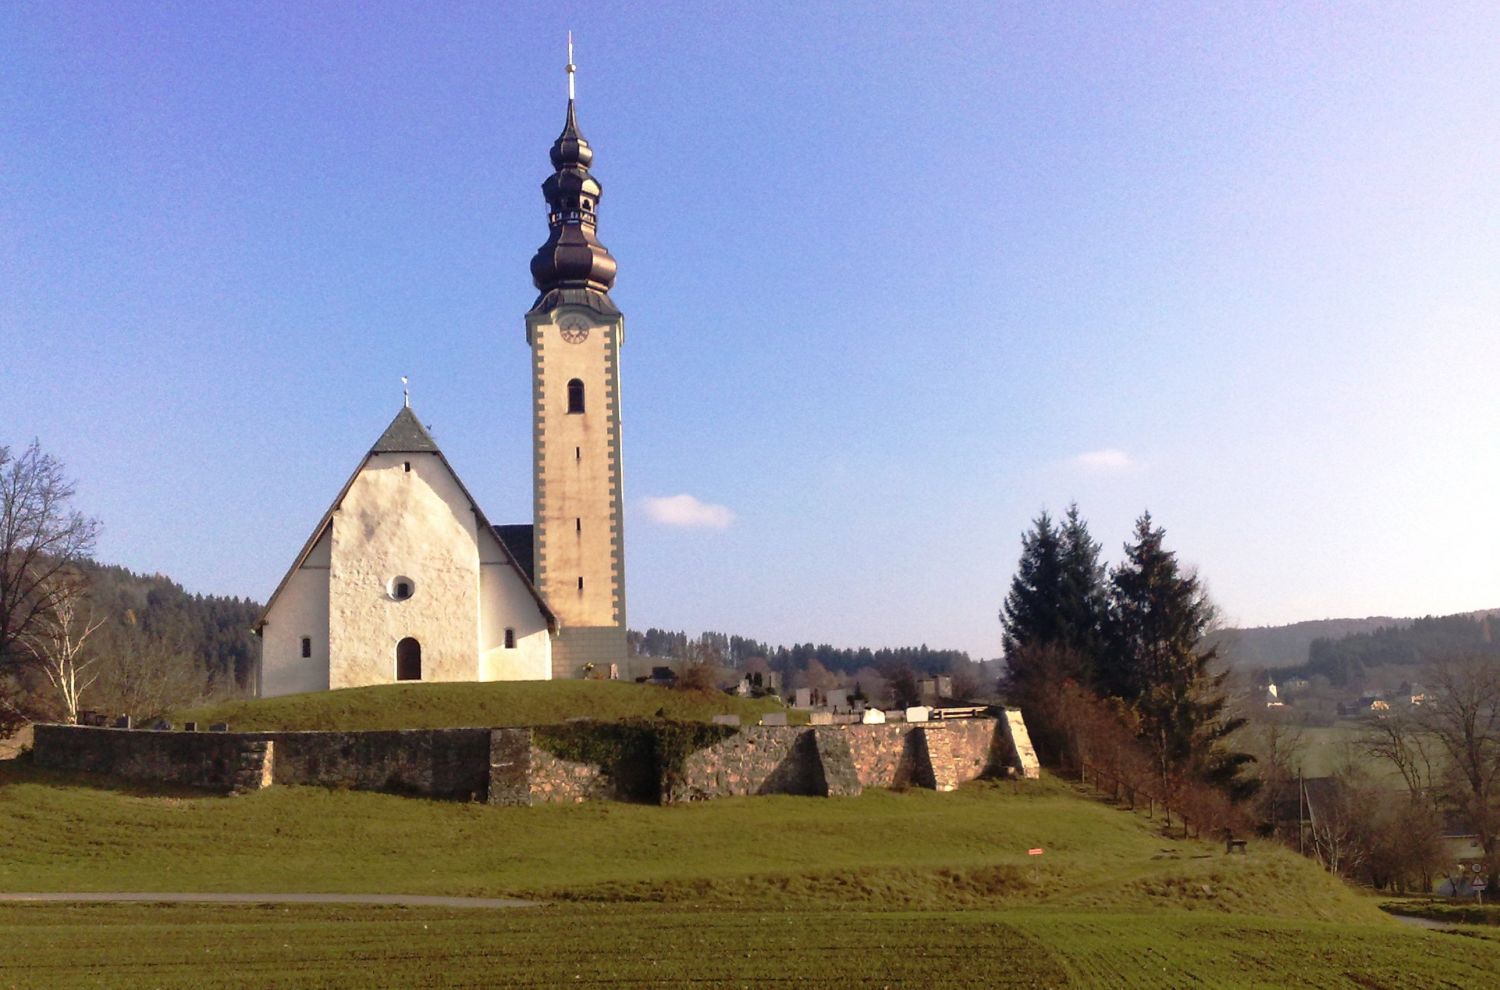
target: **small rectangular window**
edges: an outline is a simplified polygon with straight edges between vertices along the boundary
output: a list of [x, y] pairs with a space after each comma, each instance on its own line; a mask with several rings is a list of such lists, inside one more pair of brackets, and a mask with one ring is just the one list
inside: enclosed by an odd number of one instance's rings
[[575, 447], [575, 460], [581, 460], [581, 447]]
[[581, 533], [581, 517], [575, 517], [575, 532]]
[[310, 658], [312, 654], [311, 648], [312, 642], [310, 637], [302, 637], [301, 642], [301, 654], [302, 658]]
[[404, 472], [409, 473], [411, 470], [411, 462], [407, 461], [408, 462], [404, 462]]
[[504, 648], [509, 649], [514, 649], [516, 645], [515, 628], [506, 628], [504, 635]]
[[584, 580], [583, 576], [579, 576], [577, 584], [578, 590], [582, 591], [584, 587]]

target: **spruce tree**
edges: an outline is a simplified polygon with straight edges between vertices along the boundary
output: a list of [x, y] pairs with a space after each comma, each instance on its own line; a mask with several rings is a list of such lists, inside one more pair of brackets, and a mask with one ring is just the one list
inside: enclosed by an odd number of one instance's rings
[[1224, 717], [1227, 698], [1222, 686], [1228, 672], [1217, 671], [1217, 648], [1202, 645], [1215, 612], [1196, 575], [1184, 571], [1164, 544], [1165, 530], [1153, 525], [1149, 512], [1137, 519], [1133, 541], [1125, 546], [1125, 561], [1111, 572], [1108, 642], [1098, 674], [1100, 689], [1129, 703], [1140, 717], [1141, 737], [1151, 752], [1164, 783], [1186, 776], [1213, 783], [1240, 797], [1246, 786], [1236, 779], [1238, 771], [1251, 757], [1227, 750], [1223, 740], [1244, 722]]
[[1022, 535], [1022, 555], [1000, 614], [1005, 655], [1012, 656], [1024, 647], [1045, 646], [1064, 648], [1078, 654], [1089, 668], [1102, 647], [1102, 634], [1107, 613], [1106, 572], [1098, 557], [1102, 546], [1093, 540], [1076, 504], [1070, 504], [1062, 525], [1056, 524], [1044, 510], [1034, 521], [1032, 530]]
[[1108, 613], [1107, 574], [1100, 557], [1101, 544], [1093, 540], [1086, 523], [1079, 514], [1077, 504], [1069, 505], [1060, 533], [1061, 549], [1060, 611], [1062, 615], [1063, 643], [1077, 654], [1085, 665], [1082, 681], [1093, 682], [1094, 668], [1102, 652], [1104, 631]]
[[1070, 750], [1062, 724], [1066, 715], [1056, 704], [1067, 681], [1088, 685], [1092, 680], [1094, 663], [1100, 649], [1106, 602], [1104, 586], [1105, 572], [1099, 561], [1099, 544], [1093, 541], [1075, 505], [1070, 505], [1064, 523], [1058, 527], [1044, 510], [1033, 522], [1033, 528], [1022, 536], [1022, 555], [1001, 611], [1006, 670], [1001, 686], [1010, 701], [1021, 708], [1035, 743], [1049, 762], [1069, 762]]
[[1022, 553], [1000, 613], [1003, 633], [1002, 644], [1005, 654], [1010, 657], [1021, 647], [1035, 643], [1048, 643], [1062, 640], [1065, 630], [1062, 603], [1063, 577], [1061, 536], [1045, 509], [1033, 522], [1032, 529], [1022, 535]]

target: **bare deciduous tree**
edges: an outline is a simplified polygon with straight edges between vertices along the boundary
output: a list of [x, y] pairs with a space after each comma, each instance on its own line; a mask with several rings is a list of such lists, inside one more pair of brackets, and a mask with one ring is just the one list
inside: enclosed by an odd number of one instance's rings
[[1268, 828], [1275, 830], [1282, 810], [1288, 803], [1295, 803], [1305, 748], [1303, 727], [1277, 714], [1266, 713], [1261, 715], [1247, 727], [1244, 741], [1254, 756], [1261, 785], [1257, 794], [1257, 800], [1262, 820]]
[[1413, 800], [1431, 801], [1436, 781], [1434, 756], [1435, 738], [1427, 731], [1421, 711], [1396, 709], [1367, 719], [1359, 743], [1368, 754], [1389, 762], [1401, 775]]
[[104, 623], [104, 619], [97, 617], [83, 593], [84, 584], [70, 574], [61, 576], [62, 590], [51, 595], [52, 606], [34, 621], [21, 638], [34, 666], [42, 672], [55, 691], [66, 723], [77, 724], [81, 696], [99, 677], [98, 656], [88, 652], [88, 640]]
[[18, 456], [12, 456], [9, 447], [0, 446], [0, 667], [24, 659], [23, 637], [54, 608], [59, 599], [75, 591], [68, 576], [77, 574], [74, 565], [92, 552], [98, 524], [69, 506], [76, 488], [65, 476], [62, 464], [42, 451], [35, 440]]
[[1474, 657], [1434, 665], [1428, 677], [1432, 689], [1427, 700], [1418, 710], [1421, 724], [1436, 741], [1447, 762], [1442, 785], [1449, 798], [1465, 813], [1476, 833], [1485, 858], [1490, 885], [1500, 884], [1497, 841], [1500, 836], [1500, 665], [1494, 658]]
[[113, 714], [128, 714], [138, 721], [154, 719], [210, 698], [215, 687], [188, 647], [178, 639], [154, 634], [139, 628], [128, 613], [125, 626], [110, 628], [118, 632], [100, 652], [104, 655], [95, 692], [99, 707]]

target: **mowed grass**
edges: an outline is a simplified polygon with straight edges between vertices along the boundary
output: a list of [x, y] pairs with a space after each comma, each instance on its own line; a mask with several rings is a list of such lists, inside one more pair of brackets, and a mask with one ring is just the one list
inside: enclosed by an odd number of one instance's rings
[[[202, 725], [223, 722], [240, 731], [301, 730], [345, 731], [420, 728], [524, 726], [558, 724], [571, 718], [586, 717], [606, 721], [659, 715], [676, 720], [707, 722], [719, 714], [738, 714], [746, 724], [754, 724], [764, 713], [788, 710], [775, 699], [746, 699], [715, 692], [690, 692], [649, 685], [615, 681], [561, 680], [522, 682], [400, 684], [319, 692], [265, 699], [226, 702], [175, 713], [176, 722], [195, 721]], [[792, 720], [806, 721], [806, 712], [787, 712]]]
[[[326, 906], [0, 904], [0, 988], [495, 986], [748, 987], [1479, 987], [1500, 971], [1500, 942], [1407, 930], [1312, 864], [1275, 845], [1251, 841], [1248, 856], [1225, 856], [1220, 844], [1162, 837], [1156, 822], [1100, 802], [1061, 782], [977, 783], [953, 793], [872, 791], [853, 799], [755, 797], [664, 807], [607, 803], [513, 809], [314, 788], [273, 788], [238, 797], [145, 789], [7, 760], [0, 763], [0, 891], [195, 891], [513, 895], [546, 901], [543, 907], [509, 910]], [[575, 716], [705, 718], [737, 703], [634, 685], [562, 681], [545, 685], [419, 685], [279, 699], [192, 715], [245, 728], [377, 728], [548, 723]]]
[[856, 909], [699, 911], [630, 905], [568, 905], [512, 911], [380, 908], [97, 905], [0, 906], [0, 986], [145, 988], [524, 987], [594, 986], [649, 987], [948, 987], [1253, 988], [1443, 988], [1491, 986], [1500, 958], [1500, 944], [1377, 926], [1163, 912], [1144, 917], [1125, 913], [1070, 913], [1048, 910], [885, 912]]
[[0, 862], [0, 889], [46, 891], [169, 890], [513, 895], [575, 901], [690, 903], [723, 906], [815, 906], [828, 900], [884, 908], [1004, 907], [1019, 903], [1095, 909], [1160, 907], [1225, 913], [1247, 911], [1317, 919], [1389, 923], [1372, 905], [1331, 881], [1313, 864], [1273, 844], [1252, 843], [1252, 856], [1225, 857], [1218, 844], [1160, 838], [1146, 819], [1081, 796], [1062, 783], [976, 784], [954, 793], [871, 791], [858, 798], [752, 797], [664, 807], [612, 803], [506, 808], [311, 788], [273, 788], [234, 798], [184, 792], [164, 797], [10, 762], [0, 764], [0, 798], [7, 844]]
[[1051, 987], [1479, 987], [1500, 971], [1500, 943], [1406, 929], [1310, 863], [1274, 845], [1252, 841], [1248, 856], [1225, 856], [1218, 844], [1161, 837], [1145, 817], [1107, 806], [1058, 781], [972, 785], [954, 793], [872, 791], [852, 800], [767, 796], [666, 807], [613, 804], [504, 808], [305, 788], [274, 788], [241, 797], [147, 793], [11, 761], [0, 763], [1, 889], [384, 893], [518, 895], [546, 900], [544, 907], [510, 910], [321, 906], [0, 904], [0, 987], [726, 986]]

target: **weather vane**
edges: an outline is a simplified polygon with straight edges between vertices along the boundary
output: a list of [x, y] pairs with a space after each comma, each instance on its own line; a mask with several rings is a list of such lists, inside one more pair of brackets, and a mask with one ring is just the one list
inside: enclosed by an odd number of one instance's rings
[[568, 80], [568, 98], [571, 103], [575, 98], [575, 78], [576, 66], [573, 60], [573, 41], [571, 31], [568, 31], [567, 39], [568, 55], [568, 59], [566, 67], [566, 71]]
[[410, 408], [410, 397], [408, 385], [408, 377], [404, 375], [400, 377], [403, 387], [403, 398], [405, 408]]

